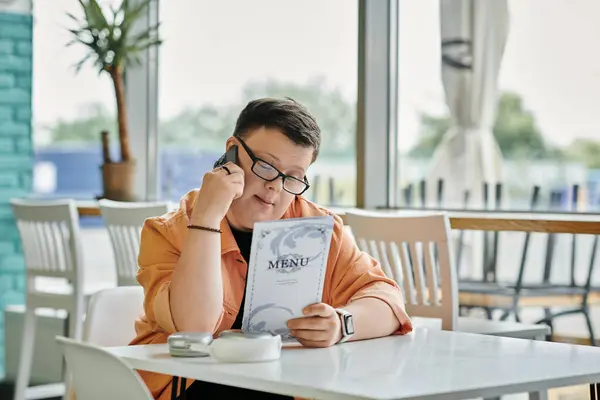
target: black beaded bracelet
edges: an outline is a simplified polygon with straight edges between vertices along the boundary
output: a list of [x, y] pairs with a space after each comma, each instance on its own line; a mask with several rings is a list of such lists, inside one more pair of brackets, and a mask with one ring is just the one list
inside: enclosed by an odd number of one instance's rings
[[202, 230], [207, 231], [218, 233], [222, 233], [223, 232], [219, 229], [218, 229], [207, 227], [196, 225], [189, 224], [188, 226], [187, 224], [187, 228], [192, 229]]

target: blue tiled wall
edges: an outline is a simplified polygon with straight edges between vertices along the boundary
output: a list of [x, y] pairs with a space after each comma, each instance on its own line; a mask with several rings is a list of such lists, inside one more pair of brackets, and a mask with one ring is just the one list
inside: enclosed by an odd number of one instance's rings
[[[24, 300], [24, 287], [25, 279], [23, 258], [21, 252], [18, 233], [9, 204], [10, 198], [27, 195], [31, 190], [33, 160], [31, 134], [31, 117], [32, 111], [31, 98], [32, 66], [32, 17], [28, 15], [0, 13], [0, 311], [8, 304], [22, 304]], [[3, 375], [3, 350], [4, 330], [3, 312], [0, 312], [0, 376]]]

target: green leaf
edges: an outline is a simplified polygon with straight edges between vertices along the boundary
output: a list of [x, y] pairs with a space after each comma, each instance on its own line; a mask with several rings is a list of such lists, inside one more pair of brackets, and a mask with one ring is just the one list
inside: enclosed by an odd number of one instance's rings
[[100, 30], [105, 28], [109, 26], [109, 25], [104, 15], [100, 6], [96, 0], [88, 0], [89, 2], [87, 7], [88, 11], [87, 14], [89, 23], [93, 26]]
[[79, 22], [79, 19], [74, 16], [74, 15], [70, 13], [66, 13], [66, 15], [76, 22]]
[[139, 20], [143, 16], [142, 14], [146, 9], [150, 3], [150, 0], [146, 0], [133, 7], [128, 7], [124, 10], [123, 19], [121, 24], [121, 28], [123, 31], [125, 37], [127, 37], [131, 28], [135, 22]]
[[131, 21], [135, 21], [140, 17], [142, 13], [146, 11], [150, 4], [151, 0], [146, 0], [142, 2], [141, 2], [135, 6], [126, 10], [126, 14], [129, 20]]
[[78, 36], [85, 30], [81, 29], [69, 29], [67, 30], [73, 34], [73, 35], [77, 37]]
[[84, 0], [78, 0], [81, 6], [84, 13], [84, 17], [89, 26], [93, 26], [94, 24], [94, 20], [89, 7], [89, 3], [85, 4]]
[[108, 21], [107, 21], [101, 8], [97, 1], [98, 0], [90, 0], [90, 7], [95, 19], [97, 20], [100, 26], [108, 26]]
[[131, 38], [130, 43], [134, 43], [133, 44], [141, 42], [142, 40], [146, 40], [149, 39], [152, 33], [153, 32], [149, 29], [136, 35]]
[[[68, 29], [72, 36], [72, 41], [67, 44], [80, 43], [91, 50], [95, 58], [94, 62], [101, 72], [113, 68], [119, 68], [123, 69], [130, 63], [140, 63], [139, 53], [153, 46], [161, 45], [161, 42], [158, 37], [158, 30], [159, 24], [142, 32], [137, 32], [132, 35], [132, 29], [145, 15], [144, 13], [150, 4], [150, 0], [146, 0], [134, 4], [127, 0], [123, 0], [118, 8], [110, 7], [113, 17], [110, 22], [100, 6], [98, 0], [78, 0], [84, 12], [84, 19], [80, 23], [80, 27], [76, 29]], [[73, 15], [69, 16], [76, 20]]]
[[75, 66], [76, 73], [79, 73], [82, 67], [94, 54], [93, 52], [89, 52], [83, 59], [78, 62]]
[[146, 42], [139, 43], [134, 46], [128, 47], [126, 52], [137, 53], [141, 52], [153, 46], [158, 45], [162, 42], [158, 39], [151, 39]]
[[126, 64], [129, 66], [141, 66], [142, 62], [141, 57], [139, 54], [130, 53], [128, 56]]

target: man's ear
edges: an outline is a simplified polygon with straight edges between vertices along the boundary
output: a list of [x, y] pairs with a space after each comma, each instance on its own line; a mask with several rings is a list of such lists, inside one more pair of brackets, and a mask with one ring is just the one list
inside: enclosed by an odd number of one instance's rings
[[234, 136], [230, 136], [227, 140], [225, 144], [225, 151], [229, 150], [230, 147], [237, 144]]

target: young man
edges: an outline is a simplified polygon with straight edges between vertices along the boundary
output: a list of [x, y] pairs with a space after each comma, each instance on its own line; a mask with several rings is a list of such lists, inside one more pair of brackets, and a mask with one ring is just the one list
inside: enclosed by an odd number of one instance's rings
[[[237, 164], [228, 163], [205, 174], [200, 188], [185, 195], [177, 211], [146, 221], [141, 238], [138, 280], [145, 290], [144, 315], [136, 323], [137, 336], [131, 344], [165, 343], [169, 334], [178, 331], [209, 331], [217, 334], [225, 329], [241, 329], [247, 267], [254, 222], [332, 214], [300, 196], [308, 187], [307, 170], [317, 157], [320, 145], [320, 130], [315, 120], [304, 107], [292, 100], [267, 99], [251, 101], [240, 114], [233, 135], [226, 141], [226, 149], [236, 144], [239, 149]], [[293, 335], [306, 347], [326, 347], [348, 340], [357, 340], [411, 332], [412, 328], [399, 288], [393, 280], [387, 278], [376, 261], [358, 249], [352, 238], [344, 232], [342, 220], [334, 215], [335, 223], [328, 260], [322, 303], [306, 306], [305, 316], [287, 322]], [[228, 394], [247, 394], [252, 392], [203, 382], [188, 382], [187, 398], [211, 398]], [[141, 375], [156, 399], [168, 399], [170, 395], [171, 377], [140, 371]], [[350, 336], [341, 328], [341, 308], [352, 315], [355, 333]], [[262, 398], [280, 398], [274, 395], [259, 393]]]

